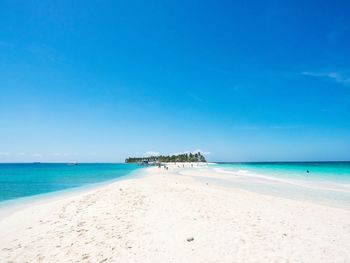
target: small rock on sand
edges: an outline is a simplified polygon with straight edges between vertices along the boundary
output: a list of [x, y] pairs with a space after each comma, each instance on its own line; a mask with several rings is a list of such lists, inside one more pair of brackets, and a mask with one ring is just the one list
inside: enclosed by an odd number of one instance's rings
[[192, 237], [188, 237], [187, 240], [189, 242], [194, 241], [194, 238]]

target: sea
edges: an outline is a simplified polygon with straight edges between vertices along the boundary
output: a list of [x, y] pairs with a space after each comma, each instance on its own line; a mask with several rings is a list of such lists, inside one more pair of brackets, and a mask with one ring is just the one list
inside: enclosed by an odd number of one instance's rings
[[350, 162], [271, 162], [261, 163], [216, 163], [210, 165], [216, 173], [220, 174], [222, 179], [213, 179], [213, 182], [227, 186], [235, 187], [260, 193], [269, 195], [273, 195], [303, 201], [308, 201], [343, 208], [350, 209]]
[[0, 163], [0, 205], [12, 200], [28, 200], [29, 197], [46, 195], [52, 193], [58, 193], [65, 192], [79, 188], [92, 186], [132, 176], [141, 166], [134, 164], [91, 163], [81, 163], [74, 165], [63, 163]]

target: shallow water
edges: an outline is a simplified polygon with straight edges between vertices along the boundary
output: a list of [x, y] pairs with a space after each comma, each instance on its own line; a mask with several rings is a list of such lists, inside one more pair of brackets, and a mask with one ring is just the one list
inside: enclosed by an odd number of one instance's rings
[[310, 201], [342, 208], [350, 209], [350, 162], [303, 162], [301, 163], [221, 163], [209, 165], [213, 171], [219, 175], [221, 179], [214, 179], [206, 176], [206, 180], [210, 180], [215, 183], [227, 186], [236, 187], [257, 192], [304, 201]]
[[33, 164], [25, 163], [19, 164], [0, 164], [0, 202], [12, 200], [19, 198], [35, 196], [64, 190], [76, 188], [112, 180], [126, 176], [140, 168], [140, 166], [129, 164], [99, 164], [87, 163], [75, 165], [70, 165], [59, 163], [35, 163]]

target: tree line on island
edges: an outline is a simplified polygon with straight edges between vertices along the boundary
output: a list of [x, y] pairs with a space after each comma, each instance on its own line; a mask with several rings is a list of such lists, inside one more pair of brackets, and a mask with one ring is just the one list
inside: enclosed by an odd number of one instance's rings
[[130, 157], [125, 160], [126, 163], [130, 163], [159, 162], [206, 162], [204, 155], [199, 152], [197, 153], [187, 153], [175, 155], [169, 155], [165, 156], [165, 155], [154, 156], [144, 157]]

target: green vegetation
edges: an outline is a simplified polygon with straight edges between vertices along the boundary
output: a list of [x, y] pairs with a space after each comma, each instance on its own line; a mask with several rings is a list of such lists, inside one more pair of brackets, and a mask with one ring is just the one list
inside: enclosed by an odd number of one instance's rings
[[206, 160], [204, 156], [199, 152], [194, 154], [190, 153], [189, 154], [187, 153], [183, 154], [163, 156], [163, 155], [158, 156], [140, 157], [130, 157], [125, 160], [126, 163], [150, 162], [206, 162]]

